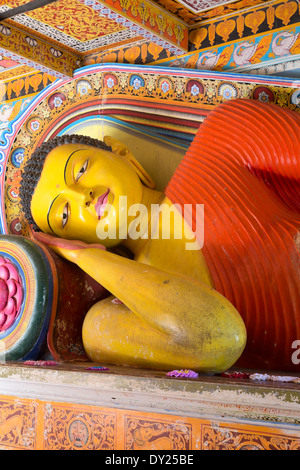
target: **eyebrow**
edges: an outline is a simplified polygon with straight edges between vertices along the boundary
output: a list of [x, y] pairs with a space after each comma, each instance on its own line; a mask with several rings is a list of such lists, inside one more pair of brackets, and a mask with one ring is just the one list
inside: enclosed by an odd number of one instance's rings
[[53, 201], [51, 203], [47, 213], [47, 222], [49, 227], [53, 233], [55, 233], [51, 226], [50, 221], [50, 213], [53, 205], [56, 199], [58, 198], [59, 194], [53, 199]]
[[66, 177], [66, 174], [67, 168], [69, 161], [73, 155], [77, 152], [84, 150], [88, 150], [86, 149], [81, 149], [83, 148], [79, 149], [78, 149], [71, 153], [66, 162], [64, 169], [64, 180], [67, 185]]

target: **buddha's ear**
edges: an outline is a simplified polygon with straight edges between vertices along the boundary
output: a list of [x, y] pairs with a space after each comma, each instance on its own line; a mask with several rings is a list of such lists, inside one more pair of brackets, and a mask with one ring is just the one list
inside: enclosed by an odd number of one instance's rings
[[103, 138], [105, 144], [111, 147], [113, 153], [114, 153], [122, 157], [126, 157], [128, 153], [130, 153], [129, 149], [128, 148], [125, 144], [114, 138], [110, 136], [104, 136], [104, 140]]
[[126, 145], [118, 140], [109, 136], [105, 136], [103, 140], [104, 140], [105, 144], [111, 147], [113, 153], [125, 159], [133, 168], [137, 174], [144, 185], [152, 189], [156, 188], [155, 187], [155, 183], [150, 176], [144, 169], [132, 154]]

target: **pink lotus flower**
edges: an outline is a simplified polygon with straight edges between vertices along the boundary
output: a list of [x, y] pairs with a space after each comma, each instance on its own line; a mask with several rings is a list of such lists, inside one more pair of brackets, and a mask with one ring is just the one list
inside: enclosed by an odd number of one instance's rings
[[186, 369], [182, 369], [180, 370], [175, 370], [171, 371], [166, 374], [167, 376], [176, 377], [196, 378], [197, 378], [199, 374], [191, 370]]
[[10, 260], [0, 257], [0, 332], [7, 330], [14, 322], [19, 314], [23, 298], [22, 281], [19, 275], [17, 268], [12, 264]]

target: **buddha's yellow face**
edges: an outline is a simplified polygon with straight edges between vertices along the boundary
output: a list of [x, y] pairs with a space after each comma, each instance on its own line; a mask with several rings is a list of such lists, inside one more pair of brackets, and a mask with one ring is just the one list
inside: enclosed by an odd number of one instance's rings
[[[40, 179], [35, 189], [31, 203], [31, 210], [33, 218], [41, 230], [46, 233], [53, 234], [66, 239], [76, 239], [91, 243], [102, 243], [109, 247], [119, 243], [119, 233], [127, 232], [130, 219], [124, 215], [130, 205], [138, 203], [142, 200], [143, 186], [138, 176], [132, 167], [126, 160], [116, 153], [81, 144], [65, 144], [52, 150], [46, 158]], [[99, 239], [99, 234], [104, 232], [110, 232], [111, 236], [104, 240]]]

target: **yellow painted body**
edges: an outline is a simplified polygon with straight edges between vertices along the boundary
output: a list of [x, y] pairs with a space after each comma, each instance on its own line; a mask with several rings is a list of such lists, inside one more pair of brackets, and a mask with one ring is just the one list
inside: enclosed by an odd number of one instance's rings
[[[54, 150], [48, 156], [32, 201], [32, 213], [38, 225], [47, 233], [67, 239], [79, 239], [89, 243], [85, 245], [42, 235], [39, 239], [49, 245], [62, 256], [74, 262], [111, 292], [112, 296], [95, 304], [86, 315], [83, 326], [83, 341], [86, 352], [92, 361], [161, 369], [186, 368], [211, 373], [221, 372], [232, 366], [242, 353], [246, 340], [245, 326], [239, 314], [229, 301], [214, 290], [210, 274], [201, 250], [186, 250], [187, 235], [190, 242], [189, 231], [180, 213], [175, 210], [169, 239], [163, 239], [162, 224], [164, 213], [171, 205], [164, 195], [142, 184], [140, 180], [142, 170], [132, 163], [131, 153], [119, 143], [112, 146], [114, 153], [85, 148], [75, 156], [80, 158], [72, 163], [69, 181], [61, 173], [74, 149], [69, 144]], [[74, 194], [97, 193], [98, 181], [103, 177], [103, 187], [110, 187], [113, 204], [118, 204], [118, 195], [127, 194], [131, 200], [150, 209], [152, 204], [160, 204], [163, 208], [154, 237], [149, 237], [149, 230], [144, 233], [144, 238], [119, 240], [133, 252], [134, 259], [128, 259], [90, 244], [100, 240], [94, 236], [98, 220], [92, 218], [91, 204], [87, 208], [90, 212], [85, 216], [83, 204], [80, 212], [72, 198]], [[62, 209], [66, 204], [70, 200], [69, 217], [66, 225], [62, 227]], [[183, 225], [185, 237], [175, 239], [174, 231], [179, 225]], [[89, 161], [82, 176], [76, 181], [77, 175], [89, 152]], [[119, 159], [118, 166], [106, 165], [106, 160]], [[51, 227], [46, 223], [49, 211], [53, 210], [51, 217]], [[63, 197], [63, 203], [55, 208], [55, 201]], [[115, 244], [104, 239], [104, 244], [109, 247]], [[111, 216], [109, 211], [101, 223]], [[116, 167], [120, 173], [115, 175]], [[149, 209], [147, 222], [149, 227]]]

